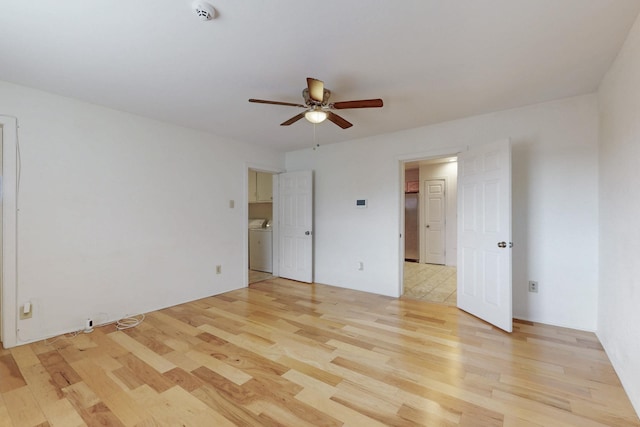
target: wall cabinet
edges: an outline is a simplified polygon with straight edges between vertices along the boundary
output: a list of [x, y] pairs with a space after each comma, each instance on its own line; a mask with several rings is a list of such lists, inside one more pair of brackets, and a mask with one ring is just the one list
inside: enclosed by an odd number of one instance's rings
[[272, 202], [273, 198], [273, 181], [272, 174], [269, 173], [259, 172], [253, 170], [249, 170], [249, 175], [248, 179], [249, 187], [249, 202]]

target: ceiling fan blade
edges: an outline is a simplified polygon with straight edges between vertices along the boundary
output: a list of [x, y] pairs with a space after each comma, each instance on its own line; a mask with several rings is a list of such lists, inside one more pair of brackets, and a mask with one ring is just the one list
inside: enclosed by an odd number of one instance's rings
[[310, 98], [315, 101], [322, 103], [324, 96], [324, 84], [322, 81], [312, 78], [307, 78], [307, 82], [309, 94]]
[[330, 111], [327, 111], [327, 119], [329, 120], [343, 129], [350, 128], [348, 127], [354, 126], [349, 122], [340, 116]]
[[296, 107], [307, 108], [305, 105], [299, 104], [289, 103], [285, 102], [273, 101], [257, 99], [249, 99], [249, 102], [255, 103], [272, 104], [277, 105], [292, 106]]
[[304, 112], [297, 115], [282, 123], [281, 122], [281, 126], [288, 126], [296, 122], [306, 116]]
[[331, 105], [332, 108], [339, 109], [362, 108], [378, 108], [383, 106], [383, 99], [369, 99], [367, 100], [356, 100], [352, 101], [336, 102]]

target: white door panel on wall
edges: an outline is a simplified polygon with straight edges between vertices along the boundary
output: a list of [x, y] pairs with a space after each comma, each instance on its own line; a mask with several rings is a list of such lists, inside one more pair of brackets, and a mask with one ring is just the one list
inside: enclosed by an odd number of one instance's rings
[[458, 307], [508, 332], [512, 332], [511, 230], [511, 159], [510, 144], [508, 139], [460, 153], [458, 160], [458, 201], [459, 205], [458, 230], [458, 289], [457, 293]]
[[279, 260], [280, 264], [279, 275], [290, 279], [309, 283], [313, 282], [313, 189], [312, 170], [279, 174], [279, 179], [280, 245], [279, 244], [280, 255]]
[[445, 180], [429, 180], [425, 182], [425, 223], [426, 263], [437, 264], [445, 264], [445, 208], [446, 204], [445, 195]]

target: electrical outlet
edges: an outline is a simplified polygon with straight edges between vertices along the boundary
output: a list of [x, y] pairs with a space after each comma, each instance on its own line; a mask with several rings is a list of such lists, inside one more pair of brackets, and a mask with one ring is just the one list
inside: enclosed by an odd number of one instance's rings
[[538, 283], [537, 281], [529, 281], [528, 286], [529, 284], [529, 292], [536, 293], [538, 293], [539, 288]]
[[216, 268], [216, 274], [221, 274], [222, 270], [222, 266], [221, 265], [217, 265]]
[[359, 271], [363, 271], [364, 269], [364, 264], [361, 260], [359, 263], [358, 261], [358, 269]]
[[[32, 318], [33, 314], [33, 307], [34, 306], [29, 303], [22, 305], [19, 309], [19, 314], [20, 320], [23, 320]], [[28, 311], [25, 312], [25, 307]]]

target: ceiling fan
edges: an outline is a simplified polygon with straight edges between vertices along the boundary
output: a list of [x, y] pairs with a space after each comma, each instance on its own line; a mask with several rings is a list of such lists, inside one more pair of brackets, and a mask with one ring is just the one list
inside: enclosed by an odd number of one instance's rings
[[383, 99], [374, 99], [334, 102], [330, 103], [329, 99], [331, 95], [331, 91], [325, 88], [322, 81], [312, 78], [307, 78], [307, 87], [303, 90], [302, 95], [304, 99], [304, 104], [299, 104], [284, 102], [255, 99], [250, 99], [248, 102], [289, 106], [303, 108], [307, 111], [300, 113], [281, 124], [281, 126], [288, 126], [303, 118], [305, 118], [312, 123], [320, 123], [327, 119], [343, 129], [353, 126], [352, 124], [342, 117], [330, 110], [361, 108], [378, 108], [383, 106]]

